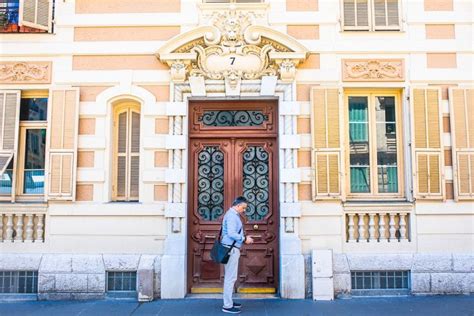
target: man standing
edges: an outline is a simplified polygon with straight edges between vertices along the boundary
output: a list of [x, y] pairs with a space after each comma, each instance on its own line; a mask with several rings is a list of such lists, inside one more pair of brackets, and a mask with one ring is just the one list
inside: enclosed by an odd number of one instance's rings
[[[246, 237], [244, 233], [244, 230], [240, 215], [244, 213], [247, 207], [247, 201], [245, 197], [239, 196], [234, 201], [231, 208], [225, 214], [222, 225], [222, 244], [230, 248], [230, 257], [228, 262], [225, 266], [224, 284], [223, 291], [223, 298], [224, 304], [222, 310], [223, 312], [236, 314], [240, 312], [241, 304], [233, 302], [232, 297], [235, 283], [237, 279], [239, 258], [240, 258], [240, 248], [243, 243], [248, 244], [252, 244], [253, 240], [250, 236]], [[235, 242], [234, 247], [231, 246]]]

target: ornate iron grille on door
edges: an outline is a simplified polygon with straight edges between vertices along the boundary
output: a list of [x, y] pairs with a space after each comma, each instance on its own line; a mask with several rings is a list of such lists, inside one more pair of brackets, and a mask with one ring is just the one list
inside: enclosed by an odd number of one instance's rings
[[213, 221], [223, 214], [224, 210], [224, 156], [217, 146], [205, 146], [202, 151], [198, 155], [198, 179], [197, 183], [198, 187], [198, 212], [203, 220]]
[[249, 146], [243, 155], [243, 194], [249, 201], [246, 213], [248, 220], [253, 221], [261, 220], [268, 214], [269, 208], [268, 204], [269, 200], [269, 155], [262, 146]]

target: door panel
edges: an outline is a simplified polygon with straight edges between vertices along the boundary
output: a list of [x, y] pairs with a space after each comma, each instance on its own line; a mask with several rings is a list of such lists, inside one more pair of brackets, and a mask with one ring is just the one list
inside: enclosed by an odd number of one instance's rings
[[189, 190], [191, 199], [191, 223], [189, 233], [191, 238], [190, 243], [190, 249], [192, 273], [191, 278], [193, 284], [217, 286], [223, 277], [223, 269], [211, 260], [210, 253], [213, 243], [219, 232], [222, 217], [230, 203], [231, 186], [225, 186], [226, 179], [231, 179], [232, 175], [229, 167], [232, 162], [230, 141], [223, 139], [215, 139], [211, 140], [191, 140], [191, 156], [190, 173], [192, 177]]
[[275, 291], [278, 287], [278, 172], [278, 150], [277, 145], [278, 125], [277, 100], [235, 100], [231, 101], [209, 100], [207, 101], [190, 101], [189, 125], [188, 230], [188, 291], [200, 293], [221, 290], [224, 274], [224, 266], [213, 263], [210, 257], [210, 251], [219, 233], [222, 219], [235, 197], [243, 194], [249, 201], [249, 207], [242, 218], [246, 235], [255, 236], [254, 245], [244, 245], [241, 250], [241, 256], [238, 277], [236, 284], [237, 289], [254, 288], [269, 288]]
[[201, 139], [191, 140], [191, 170], [190, 193], [192, 204], [190, 211], [190, 258], [189, 266], [191, 267], [190, 288], [203, 287], [221, 287], [224, 275], [223, 266], [213, 263], [210, 258], [210, 250], [219, 233], [222, 218], [236, 196], [243, 195], [249, 200], [249, 206], [246, 212], [246, 216], [242, 218], [246, 234], [255, 237], [255, 244], [242, 247], [238, 279], [236, 283], [237, 288], [264, 287], [277, 288], [278, 251], [278, 222], [276, 218], [277, 202], [276, 196], [278, 182], [275, 177], [276, 159], [276, 139], [237, 139], [225, 138], [223, 139]]
[[271, 139], [242, 139], [236, 141], [236, 176], [237, 182], [235, 186], [237, 195], [244, 195], [249, 201], [244, 221], [246, 234], [254, 238], [254, 244], [242, 247], [239, 273], [238, 288], [253, 287], [276, 287], [278, 251], [278, 243], [277, 239], [278, 227], [274, 214], [277, 209], [277, 200], [276, 195], [278, 182], [276, 178], [276, 168], [275, 159], [276, 141]]

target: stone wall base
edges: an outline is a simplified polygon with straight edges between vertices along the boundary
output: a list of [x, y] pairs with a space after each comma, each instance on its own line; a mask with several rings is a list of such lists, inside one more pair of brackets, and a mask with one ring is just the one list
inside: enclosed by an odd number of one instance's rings
[[30, 270], [38, 271], [38, 300], [76, 300], [103, 299], [106, 295], [106, 271], [137, 271], [137, 300], [142, 301], [149, 301], [160, 297], [160, 263], [161, 255], [126, 254], [1, 254], [0, 259], [0, 271]]
[[[149, 301], [161, 297], [162, 263], [162, 255], [126, 254], [1, 254], [0, 259], [0, 271], [31, 270], [38, 271], [38, 300], [78, 300], [101, 299], [106, 298], [106, 271], [137, 271], [137, 300], [142, 301]], [[474, 255], [457, 253], [449, 254], [351, 254], [333, 253], [333, 271], [334, 293], [339, 297], [351, 294], [351, 271], [403, 270], [411, 272], [410, 287], [410, 293], [414, 295], [461, 294], [474, 294]], [[281, 279], [282, 286], [300, 283], [300, 289], [292, 289], [292, 293], [297, 292], [308, 298], [312, 298], [312, 279], [311, 258], [309, 254], [302, 257], [293, 257], [286, 260], [293, 273], [285, 273], [281, 275], [298, 275], [294, 268], [301, 266], [305, 276], [304, 280], [287, 284]], [[301, 264], [295, 266], [295, 259], [300, 258]]]
[[[411, 275], [410, 286], [409, 290], [411, 294], [418, 295], [459, 294], [474, 294], [474, 255], [470, 254], [458, 254], [460, 253], [446, 254], [351, 254], [333, 253], [333, 274], [335, 294], [340, 297], [342, 296], [351, 295], [351, 271], [368, 271], [401, 270], [410, 271]], [[311, 275], [311, 257], [305, 255], [306, 267], [306, 297], [311, 297], [312, 276]]]

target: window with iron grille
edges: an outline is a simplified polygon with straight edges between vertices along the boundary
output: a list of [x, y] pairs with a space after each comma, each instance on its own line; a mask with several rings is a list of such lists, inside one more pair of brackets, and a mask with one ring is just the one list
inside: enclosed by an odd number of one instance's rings
[[0, 271], [0, 293], [10, 293], [29, 294], [38, 292], [38, 271]]
[[107, 271], [107, 292], [127, 292], [136, 291], [136, 271], [122, 272], [117, 272]]
[[409, 289], [410, 279], [410, 271], [356, 271], [351, 273], [351, 282], [352, 290], [405, 290]]

